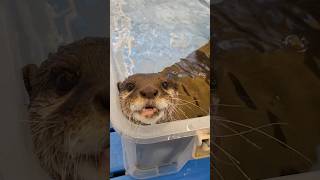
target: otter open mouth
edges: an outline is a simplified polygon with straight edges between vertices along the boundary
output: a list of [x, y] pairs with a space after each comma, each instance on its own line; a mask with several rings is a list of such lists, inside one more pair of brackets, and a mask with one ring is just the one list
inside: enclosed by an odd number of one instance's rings
[[151, 118], [158, 115], [159, 113], [159, 109], [153, 106], [146, 106], [140, 110], [139, 113], [140, 115], [146, 118]]

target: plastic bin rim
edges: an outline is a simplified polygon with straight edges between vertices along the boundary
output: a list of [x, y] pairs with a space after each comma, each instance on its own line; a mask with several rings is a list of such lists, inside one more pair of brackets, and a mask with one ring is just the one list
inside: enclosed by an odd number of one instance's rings
[[165, 123], [146, 126], [137, 125], [130, 122], [125, 118], [117, 119], [120, 121], [127, 121], [128, 127], [119, 127], [119, 123], [113, 122], [116, 120], [111, 120], [113, 127], [122, 137], [134, 142], [139, 143], [154, 143], [162, 141], [171, 140], [196, 135], [197, 131], [202, 130], [210, 130], [210, 116], [201, 117], [176, 121]]

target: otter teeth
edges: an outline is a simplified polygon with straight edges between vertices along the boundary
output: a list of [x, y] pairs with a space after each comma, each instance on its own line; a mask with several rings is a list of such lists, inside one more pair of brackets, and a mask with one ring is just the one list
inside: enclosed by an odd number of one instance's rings
[[147, 117], [147, 118], [151, 118], [156, 112], [157, 114], [158, 109], [154, 107], [148, 106], [147, 106], [143, 108], [140, 113], [141, 115]]

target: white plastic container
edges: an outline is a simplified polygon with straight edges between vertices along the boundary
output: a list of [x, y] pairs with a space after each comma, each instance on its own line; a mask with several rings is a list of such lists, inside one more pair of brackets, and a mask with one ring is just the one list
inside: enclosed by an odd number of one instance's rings
[[166, 0], [111, 0], [111, 46], [110, 83], [110, 109], [111, 123], [113, 127], [121, 136], [123, 149], [124, 163], [127, 174], [139, 179], [148, 178], [173, 173], [179, 171], [187, 161], [196, 158], [209, 157], [210, 120], [209, 116], [192, 119], [183, 120], [149, 126], [139, 126], [128, 121], [121, 111], [118, 96], [117, 82], [124, 80], [128, 76], [135, 73], [146, 73], [159, 72], [164, 68], [173, 64], [190, 53], [208, 42], [210, 34], [209, 7], [209, 1], [189, 0], [191, 1], [179, 0], [172, 1]]
[[198, 118], [183, 120], [149, 126], [139, 126], [132, 123], [122, 114], [119, 102], [118, 95], [117, 82], [124, 80], [128, 76], [135, 73], [147, 73], [158, 72], [165, 68], [177, 62], [181, 58], [185, 57], [190, 53], [208, 42], [210, 34], [209, 1], [189, 0], [190, 1], [180, 0], [171, 1], [167, 0], [110, 0], [111, 18], [111, 41], [110, 88], [110, 115], [112, 127], [120, 134], [122, 141], [124, 162], [126, 173], [136, 178], [141, 179], [164, 175], [179, 171], [186, 163], [189, 160], [196, 158], [209, 157], [209, 146], [210, 116]]
[[137, 179], [143, 179], [177, 172], [185, 165], [188, 160], [199, 158], [208, 157], [210, 149], [207, 144], [210, 144], [210, 117], [208, 116], [165, 123], [148, 126], [140, 126], [132, 123], [122, 114], [117, 94], [118, 92], [116, 84], [120, 79], [121, 75], [117, 75], [114, 61], [111, 61], [110, 76], [110, 91], [111, 95], [110, 100], [111, 107], [110, 107], [112, 127], [120, 134], [122, 141], [125, 168], [127, 173]]

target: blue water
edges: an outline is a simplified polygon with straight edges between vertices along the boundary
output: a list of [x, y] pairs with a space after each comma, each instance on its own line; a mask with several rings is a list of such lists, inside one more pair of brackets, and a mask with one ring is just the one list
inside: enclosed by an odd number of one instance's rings
[[173, 1], [165, 0], [111, 0], [111, 26], [112, 56], [115, 61], [122, 62], [126, 70], [126, 75], [137, 73], [147, 73], [160, 71], [165, 67], [173, 64], [207, 42], [210, 35], [210, 24], [209, 9], [205, 4], [206, 1], [192, 0], [177, 0]]

